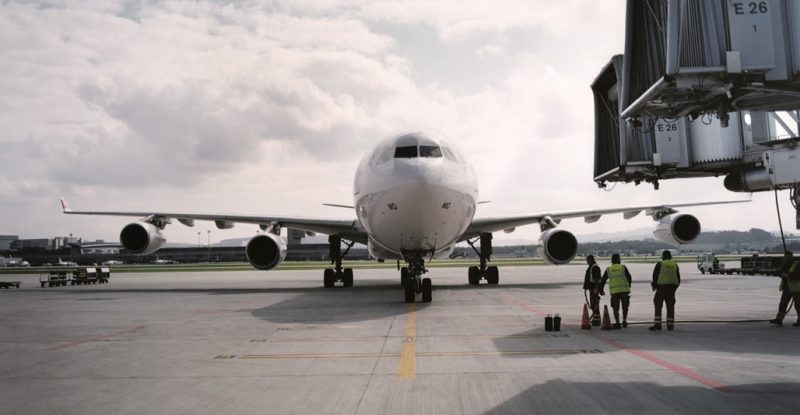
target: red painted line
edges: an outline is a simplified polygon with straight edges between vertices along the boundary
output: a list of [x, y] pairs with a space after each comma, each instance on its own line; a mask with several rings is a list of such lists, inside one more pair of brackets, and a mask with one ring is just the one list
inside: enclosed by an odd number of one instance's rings
[[[713, 380], [705, 377], [685, 367], [670, 363], [639, 349], [632, 348], [620, 342], [611, 339], [597, 333], [586, 331], [586, 334], [596, 339], [604, 342], [621, 350], [632, 354], [638, 357], [665, 368], [704, 385], [712, 388], [724, 391], [727, 386]], [[508, 298], [507, 301], [512, 304], [519, 306], [531, 312], [540, 316], [545, 316], [545, 314], [531, 306], [520, 302], [513, 298]], [[562, 321], [562, 326], [570, 327], [572, 325], [565, 325]]]
[[106, 335], [98, 336], [90, 338], [77, 340], [72, 342], [66, 343], [47, 349], [48, 352], [53, 351], [59, 350], [71, 347], [78, 345], [100, 341], [128, 334], [132, 334], [140, 331], [145, 328], [144, 324], [130, 329], [122, 331], [116, 332]]
[[594, 338], [607, 343], [624, 351], [663, 367], [673, 371], [685, 377], [712, 388], [717, 389], [725, 388], [726, 386], [703, 376], [685, 367], [670, 363], [641, 350], [629, 347], [624, 344], [608, 338], [597, 333], [587, 332], [586, 334]]

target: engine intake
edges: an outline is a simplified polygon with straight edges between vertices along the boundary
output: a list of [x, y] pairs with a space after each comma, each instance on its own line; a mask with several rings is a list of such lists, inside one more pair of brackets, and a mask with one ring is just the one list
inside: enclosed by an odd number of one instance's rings
[[558, 265], [566, 264], [572, 261], [577, 252], [578, 246], [577, 240], [573, 234], [568, 231], [560, 229], [552, 229], [542, 232], [540, 238], [540, 244], [541, 246], [539, 250], [544, 259], [551, 264]]
[[255, 236], [249, 240], [246, 246], [246, 255], [248, 260], [253, 267], [262, 270], [269, 270], [274, 268], [280, 264], [284, 259], [286, 255], [286, 244], [280, 236], [270, 233], [263, 233]]
[[700, 221], [695, 217], [688, 214], [672, 214], [661, 219], [658, 224], [653, 234], [655, 238], [663, 242], [674, 245], [688, 244], [695, 240], [701, 231]]
[[166, 241], [158, 227], [146, 222], [134, 222], [125, 226], [120, 233], [120, 242], [123, 247], [133, 254], [142, 255], [148, 255], [158, 250]]

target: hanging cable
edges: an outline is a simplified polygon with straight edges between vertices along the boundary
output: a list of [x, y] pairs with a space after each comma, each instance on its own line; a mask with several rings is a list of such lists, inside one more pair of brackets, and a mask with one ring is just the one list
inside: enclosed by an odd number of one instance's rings
[[778, 219], [781, 236], [784, 252], [784, 254], [788, 252], [784, 233], [782, 223], [779, 205], [778, 200], [778, 189], [774, 189], [775, 197], [775, 201]]

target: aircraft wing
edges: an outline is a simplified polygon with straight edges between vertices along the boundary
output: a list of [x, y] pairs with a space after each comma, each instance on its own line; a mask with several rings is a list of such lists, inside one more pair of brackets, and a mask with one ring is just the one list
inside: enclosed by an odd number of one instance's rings
[[139, 217], [148, 222], [171, 223], [173, 219], [187, 226], [193, 226], [195, 220], [215, 222], [218, 228], [225, 228], [234, 223], [258, 224], [263, 230], [272, 227], [284, 227], [309, 232], [340, 236], [345, 239], [365, 244], [367, 243], [367, 234], [358, 220], [315, 219], [298, 217], [262, 216], [250, 215], [210, 214], [178, 213], [150, 211], [132, 212], [110, 211], [77, 211], [72, 209], [62, 197], [61, 201], [63, 214]]
[[490, 218], [477, 218], [473, 220], [461, 240], [475, 237], [484, 232], [511, 231], [517, 227], [532, 224], [546, 224], [554, 226], [563, 219], [583, 217], [585, 222], [590, 223], [596, 222], [603, 215], [621, 213], [625, 219], [630, 219], [644, 212], [656, 220], [664, 215], [677, 212], [676, 208], [696, 206], [750, 202], [750, 200], [737, 200], [733, 201], [702, 202], [678, 204], [615, 208], [579, 210], [574, 211], [548, 212], [526, 215]]

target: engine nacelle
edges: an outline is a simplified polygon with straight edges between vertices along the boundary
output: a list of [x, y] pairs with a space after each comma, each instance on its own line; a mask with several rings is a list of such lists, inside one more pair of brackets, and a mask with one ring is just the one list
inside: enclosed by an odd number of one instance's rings
[[575, 256], [577, 252], [578, 246], [577, 240], [573, 234], [563, 229], [554, 228], [542, 232], [539, 242], [540, 243], [539, 252], [545, 260], [551, 264], [560, 265], [569, 263]]
[[128, 224], [122, 230], [120, 234], [120, 242], [123, 247], [133, 254], [142, 255], [148, 255], [158, 250], [166, 241], [158, 227], [149, 223], [140, 221]]
[[671, 214], [661, 219], [658, 224], [653, 234], [655, 238], [663, 242], [674, 245], [678, 245], [691, 243], [699, 234], [701, 230], [700, 224], [697, 218], [688, 214]]
[[270, 233], [263, 233], [255, 236], [249, 240], [246, 246], [246, 255], [249, 262], [252, 266], [260, 270], [269, 270], [275, 268], [285, 259], [286, 253], [286, 245], [284, 241], [280, 236]]

